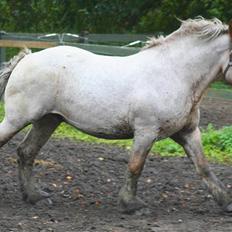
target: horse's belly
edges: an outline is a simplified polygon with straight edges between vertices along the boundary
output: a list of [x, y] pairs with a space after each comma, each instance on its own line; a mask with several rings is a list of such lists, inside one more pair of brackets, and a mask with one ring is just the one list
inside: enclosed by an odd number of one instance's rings
[[101, 117], [94, 115], [88, 114], [84, 116], [86, 117], [78, 117], [78, 113], [72, 116], [73, 115], [68, 115], [68, 116], [62, 113], [58, 112], [53, 112], [62, 115], [65, 121], [76, 128], [88, 134], [99, 138], [112, 139], [128, 139], [133, 138], [133, 130], [129, 123], [128, 119], [127, 118], [121, 119], [111, 118], [105, 118], [104, 115]]

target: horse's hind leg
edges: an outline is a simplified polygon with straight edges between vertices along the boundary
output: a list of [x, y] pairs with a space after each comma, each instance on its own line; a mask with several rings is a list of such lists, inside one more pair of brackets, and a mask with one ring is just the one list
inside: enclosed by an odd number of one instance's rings
[[223, 184], [216, 176], [211, 170], [207, 161], [204, 157], [201, 142], [201, 137], [199, 128], [198, 127], [194, 129], [189, 129], [183, 130], [176, 134], [172, 137], [176, 142], [183, 146], [184, 149], [189, 158], [192, 160], [198, 173], [208, 188], [209, 191], [220, 206], [221, 206], [228, 212], [232, 212], [232, 200], [229, 196]]
[[61, 119], [59, 115], [48, 114], [34, 123], [31, 129], [17, 149], [18, 158], [19, 174], [19, 178], [22, 194], [24, 200], [31, 203], [35, 203], [40, 200], [49, 196], [46, 192], [37, 189], [33, 183], [32, 172], [34, 160], [40, 149], [47, 141], [51, 135], [60, 123]]

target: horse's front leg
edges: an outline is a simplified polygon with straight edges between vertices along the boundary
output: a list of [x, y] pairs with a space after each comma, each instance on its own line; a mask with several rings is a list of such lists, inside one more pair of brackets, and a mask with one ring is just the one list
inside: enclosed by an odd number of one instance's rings
[[176, 134], [172, 137], [176, 142], [183, 146], [184, 149], [189, 158], [192, 160], [197, 172], [200, 176], [206, 185], [209, 191], [212, 195], [216, 201], [224, 210], [228, 212], [232, 212], [232, 200], [229, 196], [223, 183], [219, 180], [211, 169], [207, 161], [204, 156], [201, 141], [201, 134], [199, 129], [198, 127], [194, 129], [187, 129], [180, 132]]
[[137, 187], [137, 183], [142, 171], [147, 155], [149, 152], [153, 143], [154, 139], [155, 139], [154, 132], [149, 132], [149, 130], [140, 130], [142, 131], [136, 133], [134, 140], [132, 152], [129, 160], [128, 167], [126, 173], [125, 181], [124, 185], [121, 189], [119, 195], [119, 206], [121, 211], [127, 213], [131, 213], [135, 211], [144, 207], [145, 203], [137, 197], [136, 198]]

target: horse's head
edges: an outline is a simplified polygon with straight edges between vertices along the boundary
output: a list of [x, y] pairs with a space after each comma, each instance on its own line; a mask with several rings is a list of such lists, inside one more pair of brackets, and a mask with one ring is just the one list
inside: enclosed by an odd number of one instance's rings
[[224, 76], [225, 80], [230, 84], [232, 84], [232, 19], [229, 24], [229, 29], [228, 29], [230, 40], [229, 50], [226, 51], [226, 53], [223, 66], [222, 65], [222, 69]]

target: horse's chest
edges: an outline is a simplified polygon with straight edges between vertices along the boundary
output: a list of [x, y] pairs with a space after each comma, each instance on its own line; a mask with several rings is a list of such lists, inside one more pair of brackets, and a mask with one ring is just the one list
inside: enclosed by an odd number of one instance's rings
[[181, 112], [176, 112], [168, 115], [167, 113], [162, 119], [162, 116], [160, 120], [158, 120], [158, 127], [159, 139], [165, 138], [170, 136], [174, 134], [179, 131], [193, 120], [192, 118], [192, 114], [190, 110], [184, 110]]

